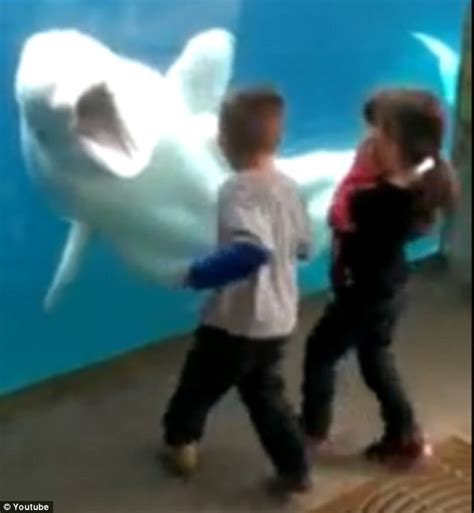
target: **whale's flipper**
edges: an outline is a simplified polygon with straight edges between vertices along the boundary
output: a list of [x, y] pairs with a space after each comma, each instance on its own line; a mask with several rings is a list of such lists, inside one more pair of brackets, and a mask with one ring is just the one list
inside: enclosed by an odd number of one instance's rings
[[231, 79], [235, 47], [235, 40], [233, 34], [221, 29], [213, 29], [198, 35], [189, 41], [184, 50], [183, 54], [169, 70], [167, 77], [180, 92], [189, 111], [194, 114], [217, 111]]
[[416, 32], [411, 35], [423, 44], [438, 60], [439, 69], [443, 85], [445, 98], [449, 105], [454, 106], [456, 100], [457, 90], [457, 82], [460, 66], [460, 56], [454, 50], [438, 39], [427, 34]]
[[60, 262], [51, 285], [46, 296], [44, 303], [44, 307], [46, 311], [51, 311], [56, 305], [60, 299], [64, 290], [75, 278], [78, 272], [84, 252], [90, 239], [90, 230], [88, 226], [79, 222], [75, 222], [70, 229]]

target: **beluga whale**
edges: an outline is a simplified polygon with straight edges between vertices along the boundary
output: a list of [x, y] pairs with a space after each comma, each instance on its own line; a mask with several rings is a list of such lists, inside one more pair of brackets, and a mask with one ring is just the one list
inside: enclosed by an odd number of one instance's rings
[[32, 175], [46, 191], [61, 215], [71, 221], [71, 228], [55, 275], [44, 303], [48, 310], [56, 304], [67, 285], [75, 278], [91, 237], [102, 236], [131, 267], [158, 283], [172, 283], [191, 254], [210, 244], [214, 230], [213, 212], [217, 190], [227, 171], [218, 153], [215, 141], [217, 108], [228, 86], [233, 62], [234, 40], [231, 34], [221, 30], [211, 30], [192, 39], [166, 75], [140, 63], [115, 54], [99, 41], [74, 30], [57, 30], [33, 35], [24, 45], [16, 78], [16, 97], [20, 108], [22, 148]]

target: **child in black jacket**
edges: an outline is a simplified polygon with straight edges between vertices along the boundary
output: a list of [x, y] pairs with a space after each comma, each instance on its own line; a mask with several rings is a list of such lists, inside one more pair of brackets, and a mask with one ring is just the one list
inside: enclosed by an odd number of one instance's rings
[[367, 449], [367, 456], [384, 462], [393, 458], [408, 463], [415, 461], [430, 450], [421, 432], [411, 403], [405, 392], [390, 349], [395, 328], [400, 315], [408, 272], [404, 246], [410, 239], [426, 231], [433, 223], [439, 210], [450, 207], [454, 199], [455, 185], [450, 166], [440, 157], [444, 134], [444, 121], [439, 101], [430, 94], [422, 91], [406, 91], [384, 102], [377, 113], [374, 141], [377, 160], [383, 167], [380, 179], [371, 186], [357, 190], [351, 197], [349, 208], [353, 228], [338, 239], [338, 250], [334, 255], [333, 289], [334, 298], [308, 340], [305, 363], [303, 422], [306, 435], [316, 447], [327, 440], [331, 424], [337, 363], [349, 349], [355, 348], [365, 382], [379, 400], [385, 425], [385, 433], [382, 439]]

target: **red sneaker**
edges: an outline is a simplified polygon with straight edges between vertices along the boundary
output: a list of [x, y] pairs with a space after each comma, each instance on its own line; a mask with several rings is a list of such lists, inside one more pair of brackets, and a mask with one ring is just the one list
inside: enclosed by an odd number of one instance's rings
[[433, 449], [431, 444], [420, 434], [416, 434], [409, 438], [398, 440], [385, 437], [380, 441], [373, 444], [366, 449], [365, 455], [368, 460], [391, 465], [398, 467], [409, 467], [433, 455]]

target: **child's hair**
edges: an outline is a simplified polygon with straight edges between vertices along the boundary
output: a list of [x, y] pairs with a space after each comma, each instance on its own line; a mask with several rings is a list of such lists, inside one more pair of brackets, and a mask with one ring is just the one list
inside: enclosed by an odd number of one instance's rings
[[284, 99], [278, 92], [271, 88], [252, 88], [238, 91], [229, 95], [223, 103], [220, 114], [219, 123], [219, 129], [220, 139], [226, 149], [226, 153], [230, 154], [234, 159], [243, 160], [261, 153], [273, 153], [279, 145], [281, 136], [281, 127], [270, 129], [268, 125], [269, 120], [282, 117], [285, 107]]
[[388, 87], [376, 91], [368, 98], [364, 104], [363, 111], [364, 120], [371, 126], [375, 127], [381, 121], [380, 116], [383, 111], [384, 106], [389, 104], [399, 102], [400, 105], [403, 101], [412, 100], [419, 94], [425, 94], [425, 92], [407, 88], [399, 87]]
[[405, 89], [389, 96], [385, 96], [384, 101], [377, 105], [377, 117], [378, 125], [390, 138], [396, 142], [404, 165], [411, 167], [418, 167], [430, 158], [433, 162], [433, 167], [420, 176], [414, 185], [419, 194], [419, 215], [427, 219], [433, 219], [439, 210], [451, 208], [455, 200], [455, 182], [453, 170], [442, 156], [442, 150], [445, 131], [445, 120], [443, 110], [440, 102], [436, 96], [427, 91], [412, 89]]
[[444, 116], [439, 100], [430, 92], [418, 90], [405, 90], [388, 98], [380, 105], [377, 113], [381, 129], [392, 139], [397, 143], [405, 165], [416, 166], [428, 158], [439, 160], [442, 149], [445, 130]]
[[367, 124], [373, 127], [377, 125], [379, 114], [383, 108], [384, 104], [394, 100], [407, 92], [407, 90], [402, 88], [386, 88], [377, 91], [368, 98], [364, 104], [363, 111], [363, 117]]
[[377, 92], [377, 93], [373, 95], [365, 102], [363, 110], [363, 115], [364, 119], [368, 125], [374, 127], [376, 124], [377, 112], [382, 99], [385, 97], [385, 94], [381, 92]]

